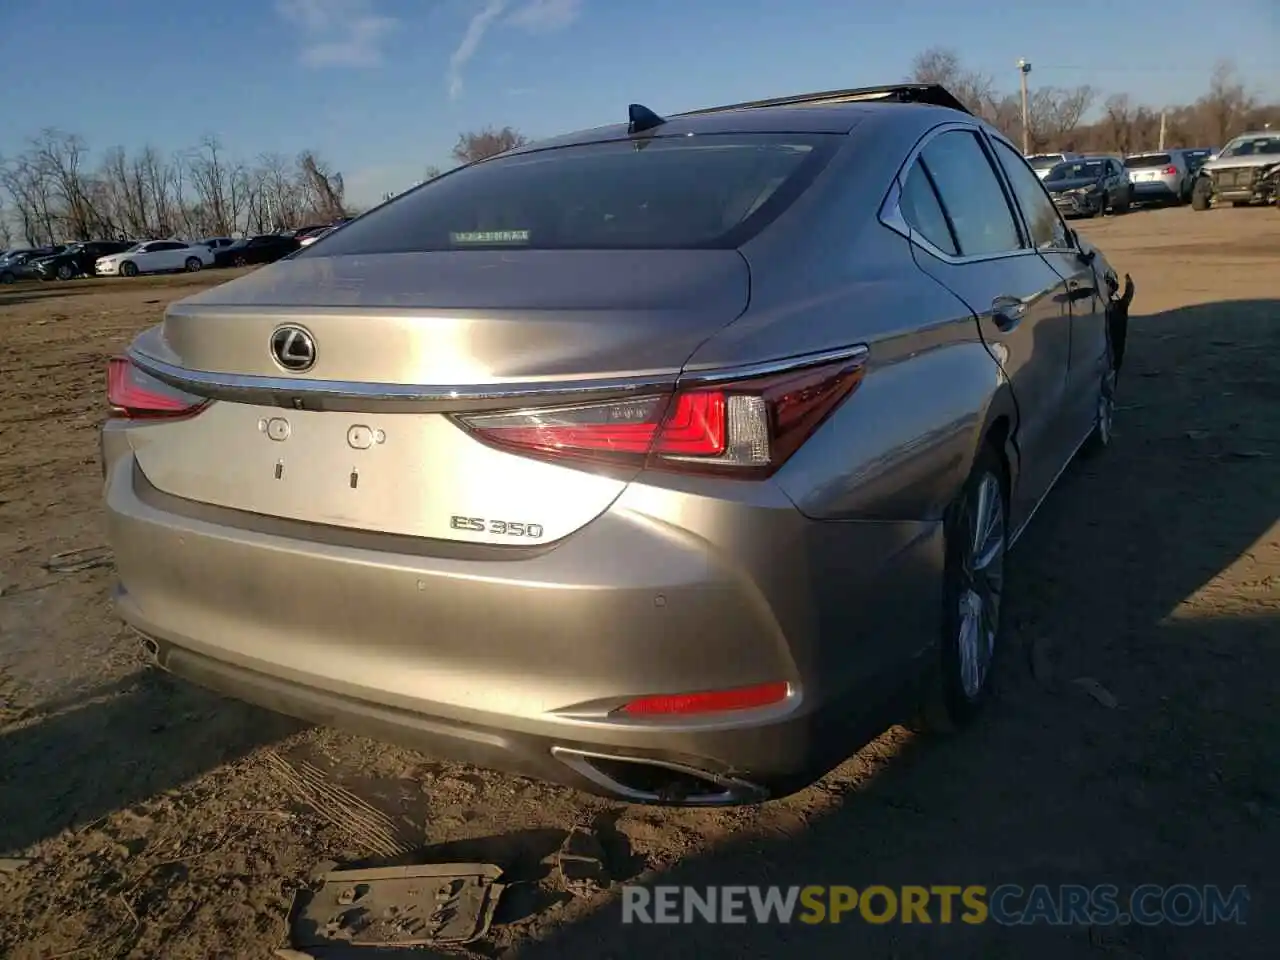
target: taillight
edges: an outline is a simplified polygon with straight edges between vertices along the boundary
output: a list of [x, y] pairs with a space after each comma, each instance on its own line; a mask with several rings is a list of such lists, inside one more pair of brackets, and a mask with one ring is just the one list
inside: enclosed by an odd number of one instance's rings
[[457, 422], [484, 442], [516, 452], [553, 459], [624, 465], [679, 472], [710, 473], [748, 478], [762, 478], [774, 473], [860, 383], [864, 372], [865, 351], [853, 356], [773, 374], [705, 382], [678, 388], [673, 396], [650, 396], [571, 406], [456, 416]]
[[207, 399], [190, 395], [168, 385], [146, 373], [125, 357], [113, 357], [108, 362], [108, 399], [113, 417], [136, 419], [172, 419], [193, 416], [210, 403]]
[[1163, 173], [1166, 175], [1176, 175], [1178, 172], [1177, 166], [1171, 165], [1164, 169]]

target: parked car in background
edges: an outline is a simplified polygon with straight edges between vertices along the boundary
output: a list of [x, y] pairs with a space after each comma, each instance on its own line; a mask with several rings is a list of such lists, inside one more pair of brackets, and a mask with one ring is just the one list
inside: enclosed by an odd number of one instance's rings
[[1229, 202], [1234, 206], [1274, 202], [1280, 195], [1280, 134], [1271, 130], [1243, 134], [1231, 140], [1214, 156], [1203, 164], [1197, 174], [1192, 189], [1192, 205], [1195, 210], [1207, 210], [1214, 202]]
[[43, 257], [55, 255], [65, 249], [64, 245], [58, 244], [40, 248], [26, 250], [12, 254], [0, 262], [0, 284], [11, 284], [21, 280], [34, 280], [40, 276], [33, 263]]
[[211, 237], [195, 241], [198, 243], [214, 251], [228, 247], [236, 243], [235, 239], [228, 237]]
[[1035, 154], [1026, 158], [1028, 162], [1042, 180], [1058, 164], [1071, 160], [1081, 159], [1081, 154], [1070, 152], [1063, 152], [1059, 153], [1049, 153]]
[[95, 265], [98, 259], [129, 249], [133, 245], [133, 241], [89, 241], [69, 244], [64, 250], [57, 254], [40, 258], [32, 262], [32, 267], [42, 280], [68, 280], [81, 276], [90, 276], [95, 274]]
[[264, 234], [242, 240], [215, 252], [215, 265], [221, 267], [242, 266], [271, 263], [299, 249], [301, 244], [294, 236], [285, 234]]
[[1186, 160], [1189, 177], [1193, 180], [1203, 165], [1215, 152], [1214, 148], [1187, 148], [1180, 151]]
[[1135, 154], [1124, 158], [1133, 192], [1133, 202], [1138, 203], [1153, 203], [1172, 204], [1183, 203], [1190, 199], [1191, 177], [1184, 154], [1177, 149], [1164, 152], [1150, 152]]
[[1133, 199], [1132, 187], [1126, 169], [1119, 160], [1109, 157], [1085, 157], [1056, 164], [1043, 178], [1043, 182], [1058, 210], [1065, 216], [1101, 216], [1109, 209], [1118, 212], [1128, 212]]
[[298, 228], [291, 231], [291, 235], [301, 242], [306, 237], [318, 235], [330, 229], [332, 224], [316, 224]]
[[132, 277], [140, 274], [183, 271], [194, 272], [214, 264], [214, 252], [202, 245], [173, 240], [155, 240], [138, 243], [121, 252], [99, 258], [94, 265], [96, 275]]
[[338, 227], [335, 225], [331, 225], [317, 232], [310, 233], [298, 239], [301, 247], [306, 247], [311, 245], [321, 238], [327, 235]]
[[633, 104], [629, 121], [532, 144], [468, 166], [392, 199], [293, 257], [175, 303], [108, 368], [111, 415], [102, 432], [106, 524], [118, 573], [117, 608], [161, 668], [275, 709], [413, 744], [429, 753], [562, 781], [627, 801], [708, 804], [756, 801], [803, 787], [890, 724], [919, 714], [941, 729], [972, 720], [987, 697], [1014, 579], [1005, 555], [1078, 450], [1108, 447], [1132, 287], [1064, 222], [1018, 148], [937, 85], [904, 84], [720, 107], [667, 118]]

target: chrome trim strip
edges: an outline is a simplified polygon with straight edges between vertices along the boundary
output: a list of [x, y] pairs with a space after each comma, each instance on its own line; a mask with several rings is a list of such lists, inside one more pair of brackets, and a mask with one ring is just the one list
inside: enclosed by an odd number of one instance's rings
[[491, 403], [497, 401], [565, 402], [577, 399], [585, 402], [604, 396], [626, 396], [673, 389], [676, 384], [711, 383], [781, 373], [831, 362], [866, 358], [869, 352], [867, 345], [859, 345], [730, 368], [722, 367], [663, 372], [643, 376], [516, 384], [489, 384], [446, 387], [411, 384], [374, 383], [232, 374], [191, 370], [155, 359], [130, 347], [126, 354], [145, 372], [174, 387], [216, 399], [262, 402], [264, 395], [284, 405], [313, 398], [331, 405], [349, 402], [429, 404]]
[[696, 368], [686, 368], [679, 378], [679, 386], [753, 378], [802, 370], [810, 367], [847, 360], [854, 361], [864, 361], [869, 354], [869, 348], [865, 343], [808, 354], [734, 367]]
[[272, 394], [293, 397], [314, 397], [338, 401], [388, 402], [431, 402], [448, 403], [548, 397], [558, 399], [568, 395], [624, 394], [671, 388], [680, 374], [678, 369], [637, 377], [531, 383], [516, 385], [493, 384], [442, 386], [259, 376], [193, 370], [167, 363], [138, 352], [132, 347], [127, 351], [130, 359], [147, 373], [179, 389], [185, 388], [216, 399], [237, 399]]
[[[957, 265], [1006, 259], [1052, 252], [1078, 252], [1056, 248], [1038, 249], [1031, 246], [1001, 253], [958, 256], [946, 253], [921, 236], [913, 233], [900, 208], [902, 179], [932, 140], [944, 133], [958, 131], [970, 132], [987, 141], [998, 140], [1015, 150], [1004, 137], [996, 137], [980, 122], [969, 123], [952, 121], [931, 128], [908, 153], [894, 177], [879, 209], [878, 218], [883, 225], [943, 262]], [[994, 173], [1011, 206], [1020, 235], [1024, 242], [1030, 243], [1027, 225], [1019, 204], [1008, 196], [1010, 189], [1002, 169], [994, 169]], [[988, 157], [998, 164], [998, 158]]]
[[[709, 806], [759, 801], [767, 798], [768, 794], [764, 788], [746, 781], [713, 773], [684, 764], [669, 761], [621, 756], [598, 752], [566, 748], [556, 746], [551, 749], [552, 756], [581, 775], [619, 798], [638, 803], [667, 803], [686, 806]], [[668, 798], [654, 792], [633, 789], [615, 781], [590, 763], [592, 759], [629, 763], [672, 771], [704, 781], [710, 786], [721, 787], [719, 791], [682, 798]]]

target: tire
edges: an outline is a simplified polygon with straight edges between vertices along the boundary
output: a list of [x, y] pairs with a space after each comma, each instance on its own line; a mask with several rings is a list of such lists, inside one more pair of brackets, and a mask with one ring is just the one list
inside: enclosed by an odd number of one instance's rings
[[74, 276], [74, 272], [72, 268], [69, 264], [61, 264], [56, 271], [56, 278], [62, 281], [69, 281]]
[[1212, 185], [1206, 177], [1199, 177], [1194, 183], [1191, 194], [1191, 207], [1197, 211], [1205, 211], [1210, 209], [1212, 200]]
[[121, 276], [130, 278], [138, 276], [138, 269], [134, 263], [130, 261], [124, 261], [119, 268], [119, 272]]
[[[1003, 458], [992, 442], [985, 442], [980, 450], [970, 473], [944, 519], [946, 561], [944, 567], [942, 632], [937, 658], [927, 673], [920, 720], [924, 730], [941, 733], [951, 731], [970, 723], [990, 696], [994, 666], [1002, 645], [1002, 601], [1008, 545], [1008, 475]], [[986, 532], [977, 547], [979, 522]], [[985, 644], [970, 627], [986, 634]]]
[[16, 276], [10, 272], [7, 272], [0, 274], [0, 283], [5, 285], [12, 284], [16, 281]]
[[238, 267], [244, 267], [248, 265], [247, 259], [242, 255], [237, 255], [233, 261], [233, 266]]
[[1112, 445], [1115, 408], [1115, 400], [1118, 377], [1112, 345], [1108, 337], [1107, 354], [1107, 366], [1100, 378], [1093, 430], [1081, 448], [1081, 454], [1085, 457], [1095, 457], [1106, 451]]
[[184, 266], [186, 271], [191, 273], [198, 272], [202, 269], [203, 265], [202, 261], [196, 257], [190, 257], [186, 259]]
[[1132, 207], [1132, 191], [1131, 188], [1125, 191], [1123, 202], [1117, 207], [1113, 205], [1113, 212], [1121, 214], [1126, 214], [1130, 212]]
[[1241, 208], [1250, 206], [1252, 204], [1248, 201], [1231, 201], [1231, 206], [1234, 208]]

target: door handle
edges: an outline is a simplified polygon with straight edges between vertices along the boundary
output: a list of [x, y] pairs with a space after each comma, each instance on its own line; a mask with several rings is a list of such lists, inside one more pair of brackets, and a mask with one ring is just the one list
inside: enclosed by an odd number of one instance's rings
[[1026, 311], [1026, 304], [1019, 298], [1008, 296], [1002, 296], [994, 299], [992, 305], [992, 318], [997, 328], [1003, 332], [1008, 332], [1015, 328], [1024, 318]]

